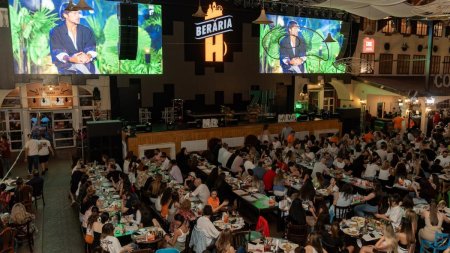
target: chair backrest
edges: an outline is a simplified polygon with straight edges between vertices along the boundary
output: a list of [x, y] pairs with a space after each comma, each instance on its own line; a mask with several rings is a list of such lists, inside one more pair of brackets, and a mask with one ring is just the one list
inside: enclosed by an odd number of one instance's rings
[[267, 221], [264, 217], [260, 216], [259, 215], [258, 221], [256, 226], [256, 230], [261, 232], [265, 237], [269, 237], [270, 235], [270, 229]]
[[164, 248], [163, 249], [159, 249], [154, 253], [181, 253], [175, 248]]
[[246, 245], [250, 238], [250, 231], [241, 231], [237, 232], [233, 232], [233, 241], [232, 243], [234, 248], [237, 249], [242, 246], [242, 247], [246, 248]]
[[450, 240], [449, 234], [445, 233], [441, 233], [437, 232], [435, 234], [435, 238], [433, 243], [433, 247], [436, 248], [438, 248], [446, 245], [449, 244], [449, 240]]
[[339, 220], [342, 219], [346, 218], [348, 213], [352, 210], [350, 209], [352, 208], [348, 207], [335, 206], [335, 218]]
[[14, 232], [11, 228], [7, 227], [0, 232], [0, 237], [2, 242], [3, 242], [0, 253], [13, 253], [14, 251]]
[[304, 243], [306, 243], [307, 234], [307, 230], [308, 226], [306, 225], [296, 225], [289, 223], [287, 226], [286, 236], [288, 240], [289, 240], [296, 243], [301, 245]]

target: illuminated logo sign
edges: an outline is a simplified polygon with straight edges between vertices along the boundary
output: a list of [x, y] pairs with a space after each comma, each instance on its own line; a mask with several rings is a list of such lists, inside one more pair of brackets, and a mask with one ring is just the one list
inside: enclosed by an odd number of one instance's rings
[[373, 38], [372, 38], [367, 37], [363, 39], [363, 53], [374, 53], [375, 51], [375, 42]]
[[223, 62], [223, 58], [227, 52], [227, 46], [223, 39], [223, 35], [224, 33], [233, 31], [232, 16], [230, 15], [223, 15], [223, 10], [222, 6], [218, 5], [214, 2], [208, 6], [207, 15], [204, 22], [195, 23], [196, 32], [195, 39], [205, 39], [205, 62]]

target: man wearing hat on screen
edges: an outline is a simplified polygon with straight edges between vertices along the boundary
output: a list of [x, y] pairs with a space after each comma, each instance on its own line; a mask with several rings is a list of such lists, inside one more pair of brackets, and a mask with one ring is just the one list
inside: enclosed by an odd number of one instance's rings
[[82, 15], [80, 10], [76, 6], [65, 3], [60, 7], [60, 16], [63, 22], [50, 31], [50, 48], [52, 59], [60, 74], [99, 74], [93, 62], [97, 56], [95, 36], [91, 29], [79, 23]]
[[307, 58], [306, 55], [306, 45], [302, 35], [300, 32], [300, 27], [296, 21], [290, 20], [287, 25], [288, 35], [283, 38], [280, 42], [280, 64], [283, 70], [283, 73], [306, 73], [306, 69], [305, 64]]

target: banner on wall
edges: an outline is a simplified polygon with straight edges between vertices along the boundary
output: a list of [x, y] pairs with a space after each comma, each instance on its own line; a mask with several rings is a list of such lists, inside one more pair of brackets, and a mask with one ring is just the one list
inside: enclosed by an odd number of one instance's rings
[[223, 15], [223, 9], [221, 5], [217, 5], [215, 1], [208, 5], [207, 16], [205, 17], [205, 21], [195, 23], [195, 32], [196, 30], [195, 38], [199, 40], [201, 39], [205, 39], [205, 62], [223, 62], [223, 59], [227, 52], [227, 45], [223, 38], [223, 34], [229, 32], [233, 31], [232, 15]]
[[69, 108], [73, 106], [73, 100], [72, 85], [68, 84], [50, 85], [44, 85], [41, 83], [31, 83], [26, 86], [27, 91], [27, 95], [28, 107], [32, 109], [38, 109], [61, 108]]

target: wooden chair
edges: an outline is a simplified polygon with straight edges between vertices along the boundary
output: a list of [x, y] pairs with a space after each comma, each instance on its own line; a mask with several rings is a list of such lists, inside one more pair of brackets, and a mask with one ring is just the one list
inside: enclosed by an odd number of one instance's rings
[[0, 232], [0, 236], [1, 240], [3, 243], [1, 248], [0, 253], [13, 253], [14, 251], [14, 232], [11, 228], [7, 227], [2, 231]]
[[26, 223], [22, 224], [11, 224], [12, 229], [15, 231], [15, 237], [18, 242], [27, 242], [29, 246], [30, 252], [34, 252], [33, 251], [34, 242], [33, 231], [31, 231], [31, 220]]
[[295, 225], [291, 223], [290, 222], [287, 226], [286, 233], [286, 238], [290, 241], [291, 241], [300, 245], [304, 245], [306, 242], [307, 237], [308, 233], [307, 234], [308, 226], [309, 225]]

